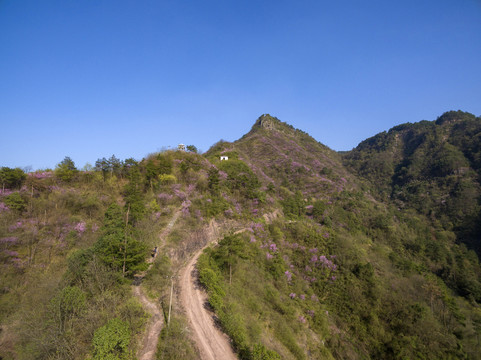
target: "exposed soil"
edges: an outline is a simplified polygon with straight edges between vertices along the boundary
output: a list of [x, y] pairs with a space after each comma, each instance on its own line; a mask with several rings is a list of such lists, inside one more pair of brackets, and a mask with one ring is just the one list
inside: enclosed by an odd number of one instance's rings
[[[145, 294], [141, 286], [141, 282], [146, 273], [145, 271], [136, 276], [135, 281], [134, 279], [133, 293], [142, 304], [144, 308], [151, 316], [149, 323], [142, 339], [141, 346], [137, 353], [137, 358], [140, 360], [154, 360], [156, 352], [158, 340], [164, 321], [162, 310], [160, 306], [155, 302], [148, 299]], [[161, 245], [162, 244], [172, 229], [180, 214], [180, 211], [176, 211], [166, 227], [159, 236]], [[150, 269], [155, 258], [150, 256], [147, 261]]]
[[228, 337], [217, 328], [214, 319], [214, 314], [206, 308], [207, 299], [207, 295], [198, 282], [197, 270], [195, 267], [197, 260], [204, 249], [200, 249], [194, 256], [186, 266], [182, 273], [180, 278], [181, 300], [191, 327], [193, 336], [201, 355], [201, 359], [208, 360], [214, 360], [218, 359], [225, 360], [234, 360], [238, 358], [233, 351]]
[[151, 314], [147, 330], [144, 335], [141, 348], [139, 350], [137, 356], [139, 360], [154, 360], [159, 336], [164, 322], [162, 312], [159, 306], [154, 302], [149, 300], [144, 293], [141, 286], [134, 286], [133, 291], [135, 295], [143, 305], [144, 309]]

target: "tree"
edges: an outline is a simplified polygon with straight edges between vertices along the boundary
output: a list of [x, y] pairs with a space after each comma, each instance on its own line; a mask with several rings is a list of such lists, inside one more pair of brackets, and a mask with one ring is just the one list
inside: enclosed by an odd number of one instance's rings
[[187, 150], [191, 152], [196, 153], [198, 152], [198, 150], [195, 145], [188, 145], [187, 148]]
[[0, 181], [2, 185], [2, 191], [6, 188], [20, 188], [25, 180], [26, 176], [25, 172], [19, 168], [14, 169], [6, 167], [0, 167]]
[[71, 320], [75, 317], [78, 317], [86, 309], [86, 295], [78, 286], [67, 286], [61, 290], [59, 294], [52, 299], [51, 304], [52, 309], [58, 322], [59, 329], [60, 333], [65, 331], [68, 324], [71, 324]]
[[111, 174], [119, 175], [121, 174], [122, 164], [121, 160], [115, 157], [115, 155], [113, 155], [109, 158], [108, 162], [110, 167]]
[[141, 176], [138, 168], [132, 168], [129, 174], [129, 183], [125, 185], [123, 190], [123, 194], [125, 202], [125, 210], [130, 209], [130, 214], [129, 221], [134, 224], [144, 216], [145, 212], [145, 206], [143, 200], [143, 195], [141, 189], [140, 182]]
[[98, 159], [95, 164], [95, 170], [97, 171], [101, 171], [103, 176], [103, 180], [106, 181], [106, 176], [107, 174], [110, 170], [110, 166], [108, 161], [105, 157], [101, 159]]
[[110, 205], [105, 214], [104, 223], [102, 230], [102, 234], [95, 245], [95, 252], [103, 262], [112, 268], [118, 271], [122, 271], [122, 275], [131, 275], [137, 271], [144, 270], [146, 267], [145, 259], [147, 255], [147, 249], [145, 244], [135, 239], [132, 235], [133, 231], [130, 225], [128, 225], [128, 219], [120, 206], [114, 203]]
[[208, 171], [208, 186], [212, 193], [217, 193], [217, 192], [219, 188], [219, 184], [220, 180], [219, 176], [219, 172], [215, 167], [211, 167]]
[[131, 158], [127, 158], [129, 159], [125, 159], [122, 166], [122, 176], [128, 176], [131, 170], [138, 167], [138, 163], [135, 159]]
[[57, 164], [55, 171], [55, 175], [60, 179], [67, 182], [71, 181], [73, 178], [78, 172], [74, 162], [70, 157], [66, 156], [59, 164]]

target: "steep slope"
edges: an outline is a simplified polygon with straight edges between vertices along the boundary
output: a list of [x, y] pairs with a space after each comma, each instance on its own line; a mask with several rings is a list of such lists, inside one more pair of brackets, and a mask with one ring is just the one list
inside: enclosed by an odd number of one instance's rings
[[342, 164], [341, 157], [335, 152], [318, 142], [306, 133], [280, 121], [276, 118], [267, 114], [261, 116], [255, 123], [249, 133], [233, 143], [220, 143], [210, 149], [206, 156], [212, 159], [221, 155], [225, 155], [240, 159], [246, 162], [257, 175], [260, 181], [266, 186], [271, 184], [277, 187], [282, 187], [293, 192], [302, 189], [305, 195], [317, 196], [340, 191], [346, 187], [352, 188], [354, 184], [351, 177]]
[[401, 208], [410, 207], [439, 221], [448, 230], [454, 229], [460, 240], [466, 243], [480, 254], [481, 246], [479, 240], [481, 233], [479, 225], [481, 219], [480, 206], [481, 186], [480, 182], [481, 170], [481, 119], [471, 114], [459, 111], [452, 111], [444, 114], [435, 121], [422, 121], [418, 123], [400, 125], [364, 141], [355, 149], [345, 154], [345, 164], [373, 184], [381, 198], [392, 200]]
[[[225, 330], [230, 335], [241, 358], [249, 359], [256, 354], [289, 359], [320, 358], [439, 358], [468, 356], [476, 358], [476, 333], [479, 329], [479, 312], [476, 307], [481, 295], [478, 281], [481, 270], [476, 255], [457, 245], [452, 232], [437, 225], [422, 213], [417, 213], [374, 198], [376, 188], [346, 170], [339, 156], [304, 133], [267, 115], [258, 119], [249, 133], [234, 143], [219, 142], [206, 155], [221, 171], [226, 170], [224, 185], [231, 181], [230, 167], [246, 164], [259, 179], [262, 186], [256, 187], [254, 181], [244, 182], [254, 190], [246, 194], [257, 207], [253, 212], [251, 233], [226, 237], [199, 259], [199, 275], [209, 294], [209, 300]], [[280, 207], [285, 215], [267, 226], [262, 215]], [[402, 158], [407, 147], [389, 154], [393, 159]], [[229, 156], [229, 161], [219, 161], [219, 155]], [[400, 140], [392, 136], [393, 145]], [[382, 142], [380, 148], [389, 146]]]

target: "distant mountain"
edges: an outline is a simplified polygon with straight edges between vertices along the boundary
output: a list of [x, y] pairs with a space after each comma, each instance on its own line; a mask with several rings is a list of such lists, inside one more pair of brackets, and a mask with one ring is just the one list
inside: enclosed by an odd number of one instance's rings
[[480, 233], [481, 215], [480, 208], [481, 194], [481, 118], [462, 111], [451, 111], [445, 113], [436, 120], [402, 124], [362, 142], [353, 150], [344, 154], [344, 164], [357, 174], [371, 183], [381, 199], [393, 201], [401, 208], [413, 208], [421, 213], [439, 221], [447, 229], [453, 229], [460, 235], [460, 239], [475, 249], [479, 255], [481, 248]]

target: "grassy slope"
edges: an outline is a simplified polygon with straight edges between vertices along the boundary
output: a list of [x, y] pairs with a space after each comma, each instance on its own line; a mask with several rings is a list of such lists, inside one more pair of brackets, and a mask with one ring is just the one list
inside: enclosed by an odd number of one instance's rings
[[[211, 304], [242, 358], [276, 358], [274, 351], [286, 359], [321, 358], [417, 358], [476, 357], [481, 318], [476, 298], [448, 281], [453, 278], [464, 281], [465, 289], [473, 289], [473, 279], [479, 278], [479, 264], [476, 255], [455, 244], [456, 233], [418, 212], [376, 200], [371, 196], [386, 183], [373, 186], [351, 174], [342, 163], [340, 156], [302, 132], [269, 116], [257, 120], [251, 132], [237, 142], [216, 144], [205, 156], [180, 152], [152, 154], [140, 163], [138, 184], [144, 214], [135, 225], [139, 240], [149, 247], [159, 244], [158, 235], [178, 208], [182, 214], [167, 238], [162, 241], [166, 245], [144, 282], [152, 297], [167, 303], [170, 277], [180, 268], [185, 259], [203, 245], [204, 237], [202, 231], [212, 218], [235, 229], [251, 228], [242, 234], [227, 237], [216, 247], [205, 252], [199, 263], [202, 279], [209, 292]], [[96, 261], [89, 261], [83, 281], [73, 280], [67, 266], [67, 256], [76, 250], [89, 248], [98, 240], [107, 207], [113, 202], [123, 203], [127, 198], [124, 177], [107, 175], [105, 183], [100, 172], [82, 173], [73, 183], [67, 184], [54, 178], [35, 180], [33, 197], [27, 189], [19, 192], [27, 205], [23, 212], [5, 211], [0, 214], [0, 238], [17, 237], [16, 243], [1, 243], [19, 254], [2, 252], [2, 293], [0, 300], [3, 332], [2, 357], [45, 358], [61, 349], [58, 358], [83, 358], [92, 352], [92, 340], [95, 332], [113, 318], [118, 317], [128, 323], [131, 333], [130, 351], [135, 352], [135, 335], [142, 329], [143, 313], [131, 298], [128, 283], [120, 281], [115, 271]], [[174, 303], [173, 328], [161, 334], [158, 359], [196, 358], [182, 315]], [[70, 331], [59, 330], [58, 318], [48, 305], [68, 286], [77, 286], [86, 296], [82, 311], [71, 313], [66, 321]], [[87, 229], [81, 233], [73, 228], [83, 221]], [[229, 154], [229, 162], [220, 162], [219, 154]], [[46, 310], [32, 317], [39, 304]], [[35, 247], [35, 262], [29, 260]], [[30, 336], [32, 328], [39, 329]]]
[[[264, 127], [260, 118], [251, 132], [235, 143], [220, 143], [208, 152], [209, 157], [224, 154], [245, 160], [265, 184], [271, 207], [283, 205], [287, 218], [277, 220], [260, 239], [256, 233], [251, 238], [225, 241], [205, 257], [204, 266], [217, 274], [215, 283], [220, 283], [222, 303], [217, 305], [218, 294], [210, 288], [219, 317], [243, 318], [232, 329], [228, 318], [225, 326], [245, 358], [252, 356], [245, 348], [253, 349], [258, 341], [286, 357], [303, 358], [310, 354], [343, 358], [384, 358], [415, 357], [436, 358], [461, 355], [465, 351], [472, 357], [476, 355], [476, 333], [479, 329], [479, 311], [471, 298], [469, 303], [438, 277], [439, 272], [459, 271], [459, 259], [465, 259], [462, 265], [475, 280], [480, 268], [477, 259], [455, 244], [453, 232], [434, 226], [425, 216], [409, 211], [400, 211], [391, 205], [379, 203], [368, 194], [376, 192], [365, 184], [359, 184], [345, 169], [336, 155], [328, 159], [330, 151], [300, 131], [296, 131], [272, 118]], [[297, 189], [303, 191], [299, 206], [303, 211], [293, 213], [286, 203]], [[312, 258], [316, 255], [335, 256], [336, 271], [326, 271], [329, 267]], [[286, 270], [292, 274], [291, 282], [286, 277]], [[310, 205], [321, 210], [313, 214]], [[312, 294], [320, 303], [311, 303]], [[268, 184], [272, 182], [275, 186], [269, 191]], [[269, 251], [273, 243], [278, 250]], [[282, 325], [275, 320], [282, 319]]]

